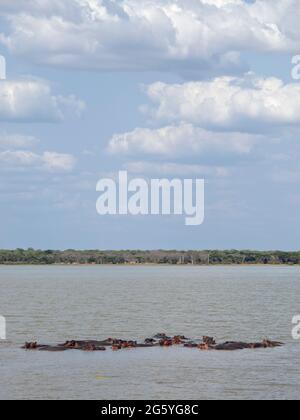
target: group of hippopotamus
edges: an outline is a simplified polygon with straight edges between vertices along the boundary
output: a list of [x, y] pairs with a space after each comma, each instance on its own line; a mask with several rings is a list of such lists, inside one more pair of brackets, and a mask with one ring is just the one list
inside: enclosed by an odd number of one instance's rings
[[215, 350], [219, 350], [230, 351], [248, 349], [254, 349], [273, 348], [282, 346], [284, 343], [267, 340], [255, 343], [235, 342], [226, 342], [221, 344], [217, 344], [213, 337], [204, 336], [202, 340], [192, 340], [180, 335], [171, 337], [166, 335], [165, 333], [160, 333], [150, 338], [146, 338], [143, 343], [139, 343], [136, 341], [115, 339], [109, 338], [103, 341], [80, 341], [72, 340], [55, 346], [47, 345], [40, 345], [35, 342], [28, 342], [21, 348], [28, 350], [50, 351], [54, 352], [70, 350], [79, 350], [92, 352], [97, 351], [105, 351], [108, 347], [115, 351], [124, 349], [143, 348], [151, 348], [157, 346], [165, 347], [178, 346], [182, 346], [186, 348], [197, 348], [204, 351]]

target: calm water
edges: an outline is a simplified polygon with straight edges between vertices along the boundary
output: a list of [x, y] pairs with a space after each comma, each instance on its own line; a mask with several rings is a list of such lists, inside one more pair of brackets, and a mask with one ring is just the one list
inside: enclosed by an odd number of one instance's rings
[[[295, 267], [70, 267], [0, 267], [0, 314], [7, 318], [7, 343], [0, 342], [0, 399], [178, 399], [300, 399], [300, 343], [291, 339], [292, 317], [300, 312], [300, 269]], [[183, 334], [196, 338], [206, 334], [215, 336], [219, 341], [231, 339], [244, 340], [259, 340], [267, 336], [286, 343], [285, 347], [273, 350], [230, 352], [203, 352], [187, 349], [163, 349], [159, 348], [97, 353], [71, 352], [59, 353], [27, 352], [18, 348], [27, 340], [53, 344], [70, 339], [99, 339], [111, 336], [141, 339], [157, 332]]]

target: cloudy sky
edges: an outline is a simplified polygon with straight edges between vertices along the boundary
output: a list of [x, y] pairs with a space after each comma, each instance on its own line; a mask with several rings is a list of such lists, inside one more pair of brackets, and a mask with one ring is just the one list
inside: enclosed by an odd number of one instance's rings
[[[0, 53], [7, 61], [7, 80], [0, 80], [0, 207], [1, 223], [0, 248], [30, 247], [39, 248], [94, 248], [107, 249], [142, 248], [195, 249], [220, 248], [299, 249], [300, 208], [300, 141], [300, 81], [292, 77], [292, 57], [300, 54], [300, 8], [297, 0], [0, 0]], [[185, 227], [182, 217], [154, 217], [99, 216], [96, 212], [96, 184], [100, 177], [115, 177], [117, 172], [126, 168], [132, 177], [206, 178], [206, 219], [201, 227]]]

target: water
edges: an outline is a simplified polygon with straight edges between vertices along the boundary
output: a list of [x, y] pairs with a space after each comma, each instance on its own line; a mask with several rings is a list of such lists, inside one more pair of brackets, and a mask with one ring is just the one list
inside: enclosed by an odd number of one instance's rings
[[[293, 315], [300, 314], [300, 272], [298, 267], [93, 267], [0, 267], [0, 314], [7, 318], [7, 342], [0, 342], [0, 399], [299, 399], [300, 383], [300, 342], [292, 339], [291, 335]], [[52, 344], [71, 339], [101, 339], [109, 336], [140, 339], [164, 331], [170, 334], [184, 334], [194, 338], [204, 335], [216, 336], [217, 340], [260, 340], [265, 337], [286, 342], [285, 346], [277, 349], [233, 352], [201, 352], [197, 349], [163, 348], [128, 350], [117, 352], [88, 353], [77, 351], [61, 353], [27, 352], [19, 348], [25, 341], [32, 340]]]

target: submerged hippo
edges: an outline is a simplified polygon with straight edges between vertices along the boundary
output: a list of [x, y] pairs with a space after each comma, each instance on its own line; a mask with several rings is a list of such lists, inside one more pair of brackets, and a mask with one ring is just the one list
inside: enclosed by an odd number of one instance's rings
[[160, 340], [159, 345], [163, 347], [171, 347], [173, 344], [173, 340], [171, 339], [162, 339], [164, 340]]
[[252, 343], [228, 341], [218, 345], [213, 337], [205, 336], [203, 338], [203, 343], [198, 340], [188, 340], [185, 336], [177, 335], [172, 338], [163, 333], [159, 333], [153, 338], [146, 338], [142, 344], [132, 340], [124, 340], [113, 338], [109, 338], [103, 341], [89, 340], [73, 340], [53, 346], [47, 345], [40, 345], [36, 342], [26, 342], [22, 348], [28, 350], [37, 350], [55, 352], [70, 350], [80, 350], [88, 352], [104, 351], [109, 347], [115, 351], [124, 349], [141, 348], [150, 348], [155, 346], [168, 347], [175, 345], [187, 348], [193, 348], [205, 351], [211, 350], [222, 351], [232, 351], [248, 349], [263, 349], [279, 347], [283, 345], [283, 343], [266, 339], [261, 342], [256, 342]]
[[144, 342], [146, 344], [153, 344], [153, 345], [158, 341], [153, 338], [146, 338]]
[[213, 337], [203, 336], [203, 343], [209, 345], [209, 346], [213, 346], [216, 345], [216, 342], [214, 338]]
[[271, 348], [279, 347], [283, 345], [283, 343], [271, 341], [269, 340], [263, 340], [263, 342], [259, 343], [254, 343], [234, 342], [227, 342], [214, 346], [215, 350], [222, 350], [231, 351], [247, 349]]
[[173, 339], [173, 344], [178, 345], [183, 344], [188, 340], [185, 336], [181, 335], [176, 335], [178, 336], [174, 336]]
[[153, 338], [159, 340], [170, 340], [171, 338], [172, 337], [168, 337], [165, 333], [160, 333], [156, 334]]
[[184, 347], [189, 348], [197, 348], [198, 346], [198, 344], [194, 342], [191, 341], [186, 343], [185, 342]]
[[248, 344], [241, 342], [225, 342], [225, 343], [217, 345], [213, 348], [216, 350], [224, 350], [229, 351], [242, 350], [248, 348], [249, 348], [249, 344]]
[[198, 344], [197, 348], [203, 351], [206, 351], [214, 349], [208, 344], [206, 343], [201, 343], [199, 344]]
[[68, 349], [61, 346], [41, 346], [39, 349], [39, 351], [56, 352], [63, 352], [68, 350]]
[[106, 348], [104, 347], [100, 347], [95, 345], [91, 343], [86, 344], [83, 348], [84, 351], [94, 352], [95, 351], [106, 351]]
[[26, 342], [24, 346], [21, 348], [28, 350], [34, 350], [38, 348], [37, 342]]

